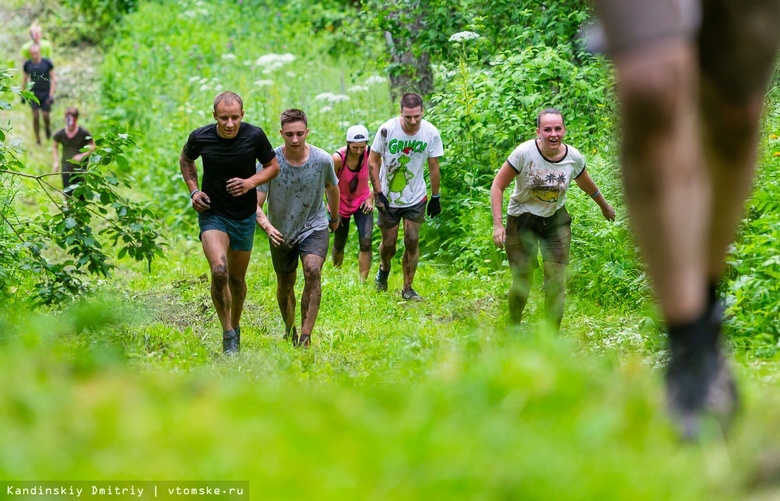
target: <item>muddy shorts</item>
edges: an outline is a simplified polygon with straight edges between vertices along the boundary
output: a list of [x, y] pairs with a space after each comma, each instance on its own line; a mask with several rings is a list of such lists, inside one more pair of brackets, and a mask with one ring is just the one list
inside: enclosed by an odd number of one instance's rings
[[505, 247], [508, 259], [511, 267], [525, 269], [538, 267], [537, 255], [540, 248], [544, 262], [568, 263], [571, 240], [571, 217], [564, 206], [549, 217], [543, 217], [528, 213], [524, 213], [519, 216], [507, 216]]
[[377, 224], [381, 229], [390, 229], [399, 225], [401, 219], [406, 219], [419, 224], [423, 223], [425, 219], [425, 211], [427, 204], [425, 200], [413, 206], [398, 208], [391, 207], [387, 209], [378, 211], [379, 213]]
[[294, 273], [297, 269], [299, 258], [313, 254], [325, 259], [327, 255], [329, 240], [329, 234], [327, 229], [314, 231], [300, 242], [291, 246], [284, 244], [276, 246], [269, 240], [272, 261], [275, 272], [287, 274]]

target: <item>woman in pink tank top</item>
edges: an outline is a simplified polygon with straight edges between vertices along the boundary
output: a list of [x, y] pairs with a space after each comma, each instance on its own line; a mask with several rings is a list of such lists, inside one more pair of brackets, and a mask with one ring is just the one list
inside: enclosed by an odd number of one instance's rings
[[334, 167], [339, 180], [340, 202], [338, 211], [341, 218], [341, 224], [335, 232], [332, 253], [333, 264], [337, 267], [341, 266], [349, 230], [350, 219], [353, 215], [358, 230], [359, 246], [359, 255], [358, 260], [361, 279], [365, 281], [369, 272], [372, 254], [371, 246], [373, 226], [373, 214], [374, 206], [373, 193], [369, 186], [368, 143], [369, 135], [367, 129], [361, 125], [356, 125], [349, 128], [346, 135], [347, 145], [333, 154]]

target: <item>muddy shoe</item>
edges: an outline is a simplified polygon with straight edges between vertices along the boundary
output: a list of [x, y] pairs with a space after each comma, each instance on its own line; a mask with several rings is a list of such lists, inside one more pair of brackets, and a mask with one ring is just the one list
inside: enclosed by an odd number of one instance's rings
[[698, 438], [703, 420], [711, 416], [725, 432], [728, 428], [735, 414], [738, 404], [738, 395], [736, 385], [725, 356], [721, 337], [719, 316], [720, 308], [714, 308], [702, 319], [695, 324], [688, 327], [688, 332], [684, 335], [670, 335], [671, 358], [666, 375], [667, 396], [669, 412], [679, 427], [682, 437], [687, 440], [694, 440]]
[[303, 347], [306, 348], [310, 347], [310, 335], [308, 334], [302, 334], [295, 345], [299, 347]]
[[293, 327], [290, 331], [286, 331], [283, 337], [284, 341], [290, 342], [294, 345], [297, 345], [298, 341], [298, 336], [297, 332], [296, 327]]
[[389, 271], [383, 271], [380, 266], [377, 272], [375, 279], [376, 291], [387, 291], [388, 287], [388, 283]]
[[401, 294], [403, 298], [404, 299], [408, 301], [422, 301], [423, 299], [414, 289], [410, 288], [402, 290]]
[[240, 351], [240, 343], [239, 338], [234, 329], [230, 329], [230, 330], [223, 333], [223, 354], [230, 356], [237, 355]]

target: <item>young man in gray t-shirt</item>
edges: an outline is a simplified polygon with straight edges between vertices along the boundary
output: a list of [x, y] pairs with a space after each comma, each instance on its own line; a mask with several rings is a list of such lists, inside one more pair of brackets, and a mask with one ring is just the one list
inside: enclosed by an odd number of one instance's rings
[[[321, 296], [321, 270], [328, 251], [328, 231], [334, 231], [338, 227], [339, 187], [331, 155], [318, 147], [305, 143], [309, 132], [307, 117], [303, 111], [296, 109], [288, 109], [281, 114], [281, 133], [285, 144], [275, 149], [276, 157], [280, 168], [279, 175], [270, 182], [258, 188], [257, 223], [268, 235], [274, 269], [277, 275], [277, 299], [285, 325], [285, 339], [291, 340], [296, 346], [308, 346], [319, 308]], [[297, 266], [299, 257], [303, 265], [305, 285], [302, 294], [302, 318], [301, 333], [299, 338], [295, 326], [295, 313], [296, 301], [294, 287], [297, 276]], [[326, 195], [333, 219], [329, 218], [323, 200], [323, 193]], [[267, 217], [262, 208], [268, 199]]]

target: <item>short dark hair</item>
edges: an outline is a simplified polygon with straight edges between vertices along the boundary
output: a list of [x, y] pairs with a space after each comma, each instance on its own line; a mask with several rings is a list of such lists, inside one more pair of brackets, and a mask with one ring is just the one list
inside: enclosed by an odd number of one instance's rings
[[213, 104], [213, 108], [215, 112], [219, 104], [223, 102], [228, 103], [237, 102], [239, 105], [241, 110], [243, 111], [243, 102], [241, 97], [237, 94], [233, 92], [229, 91], [225, 91], [218, 94], [215, 98]]
[[539, 112], [536, 118], [536, 127], [540, 127], [541, 117], [545, 115], [551, 114], [560, 116], [564, 126], [565, 126], [565, 120], [561, 111], [555, 108], [550, 107], [544, 109]]
[[67, 108], [66, 107], [65, 114], [67, 116], [71, 116], [75, 118], [79, 118], [79, 112], [77, 108], [72, 106]]
[[421, 96], [415, 93], [407, 93], [402, 96], [400, 103], [401, 109], [406, 108], [410, 108], [408, 109], [419, 107], [423, 108], [423, 100]]
[[282, 128], [286, 124], [293, 123], [298, 121], [303, 122], [306, 127], [308, 127], [308, 122], [307, 115], [302, 110], [294, 108], [290, 108], [282, 112], [280, 116], [280, 124]]

